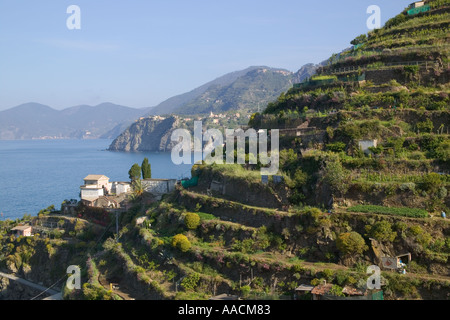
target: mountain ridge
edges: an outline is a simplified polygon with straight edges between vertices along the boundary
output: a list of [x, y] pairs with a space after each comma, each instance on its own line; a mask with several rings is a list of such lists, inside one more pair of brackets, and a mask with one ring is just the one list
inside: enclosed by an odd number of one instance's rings
[[45, 105], [33, 102], [29, 102], [0, 112], [0, 140], [50, 139], [66, 139], [97, 138], [103, 135], [119, 124], [125, 122], [133, 121], [138, 117], [146, 113], [148, 108], [140, 109], [132, 108], [107, 102], [94, 106], [82, 105], [71, 107], [61, 110], [57, 110]]

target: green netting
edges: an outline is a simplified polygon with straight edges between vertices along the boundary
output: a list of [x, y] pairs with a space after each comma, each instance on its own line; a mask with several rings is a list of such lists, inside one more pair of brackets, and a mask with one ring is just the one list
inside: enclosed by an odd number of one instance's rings
[[364, 72], [363, 74], [359, 75], [344, 77], [339, 77], [339, 81], [347, 82], [351, 82], [362, 81], [366, 79], [366, 76]]
[[384, 300], [383, 291], [379, 291], [379, 292], [372, 293], [372, 300]]
[[430, 6], [428, 5], [424, 5], [424, 6], [416, 8], [413, 8], [407, 11], [407, 14], [410, 15], [415, 15], [424, 12], [426, 12], [430, 10]]
[[186, 188], [193, 187], [198, 185], [198, 176], [194, 177], [193, 177], [189, 180], [183, 180], [181, 183], [184, 188]]

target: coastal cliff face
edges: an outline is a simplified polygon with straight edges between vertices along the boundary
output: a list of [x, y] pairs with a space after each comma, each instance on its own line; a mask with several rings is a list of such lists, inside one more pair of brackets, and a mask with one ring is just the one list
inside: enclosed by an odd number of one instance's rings
[[139, 120], [126, 129], [122, 134], [113, 141], [108, 150], [111, 151], [124, 151], [128, 152], [143, 151], [148, 151], [152, 152], [159, 151], [170, 151], [177, 143], [172, 142], [170, 138], [172, 133], [175, 129], [179, 128], [180, 122], [179, 118], [173, 116], [163, 120], [159, 120], [154, 118], [147, 118]]

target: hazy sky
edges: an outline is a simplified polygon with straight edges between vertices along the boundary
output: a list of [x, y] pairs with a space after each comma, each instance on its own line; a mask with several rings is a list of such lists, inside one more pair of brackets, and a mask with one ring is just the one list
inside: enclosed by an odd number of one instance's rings
[[[405, 8], [413, 0], [320, 0], [314, 1], [292, 0], [111, 0], [0, 0], [0, 111], [27, 102], [38, 102], [59, 109], [82, 104], [95, 105], [106, 101], [133, 107], [145, 107], [154, 106], [171, 96], [189, 91], [224, 74], [256, 65], [263, 65], [296, 71], [303, 65], [310, 62], [317, 63], [349, 46], [349, 42], [358, 35], [367, 32], [366, 22], [370, 15], [365, 12], [369, 5], [378, 5], [381, 9], [382, 24]], [[70, 15], [66, 12], [69, 5], [77, 5], [81, 10], [81, 30], [69, 30], [65, 24]]]

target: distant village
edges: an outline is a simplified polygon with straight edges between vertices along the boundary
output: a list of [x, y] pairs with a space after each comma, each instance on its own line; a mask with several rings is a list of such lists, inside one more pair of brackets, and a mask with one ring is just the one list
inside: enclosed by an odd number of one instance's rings
[[[237, 112], [219, 113], [215, 114], [212, 110], [209, 115], [187, 116], [185, 117], [177, 115], [186, 122], [195, 121], [204, 121], [219, 125], [227, 122], [234, 121], [238, 121], [243, 120], [244, 123], [247, 123], [251, 116], [252, 112], [249, 110], [242, 110], [241, 112]], [[136, 122], [142, 120], [146, 119], [150, 119], [154, 121], [162, 121], [167, 118], [163, 116], [150, 116], [148, 117], [142, 117], [136, 120]]]

